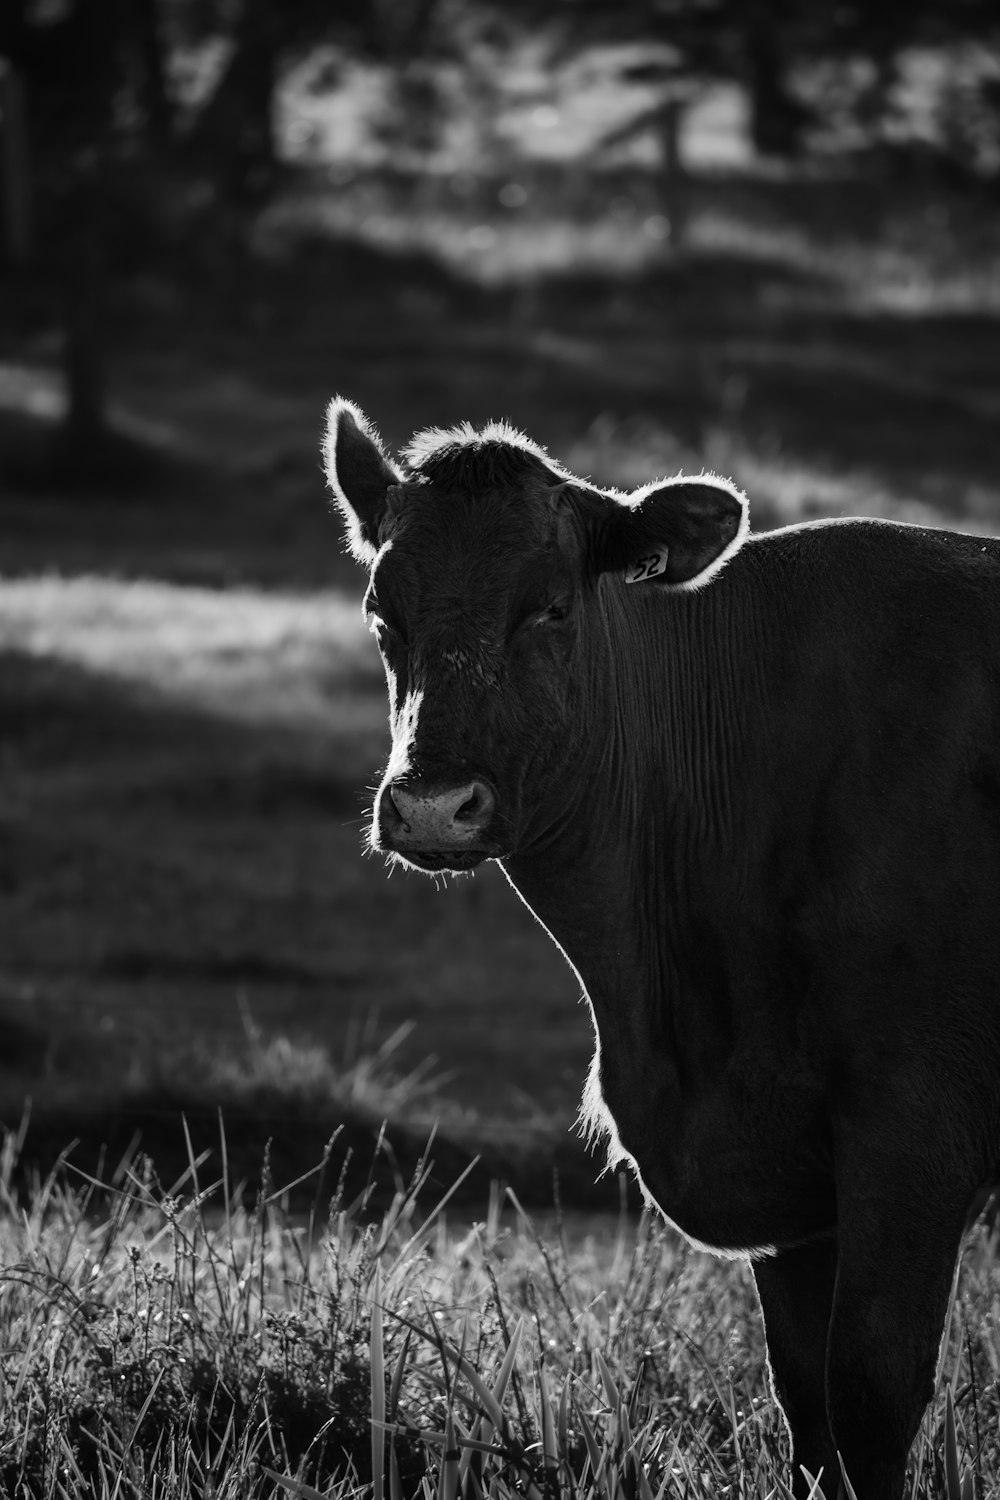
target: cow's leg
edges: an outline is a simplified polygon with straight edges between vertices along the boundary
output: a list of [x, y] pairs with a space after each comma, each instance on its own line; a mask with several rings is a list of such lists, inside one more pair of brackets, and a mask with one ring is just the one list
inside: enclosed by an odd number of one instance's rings
[[802, 1464], [815, 1476], [823, 1468], [826, 1495], [837, 1496], [838, 1470], [826, 1409], [826, 1357], [837, 1262], [837, 1242], [832, 1238], [781, 1251], [752, 1265], [763, 1314], [772, 1388], [788, 1423], [792, 1441], [793, 1492], [796, 1497], [809, 1495], [809, 1486], [802, 1477]]
[[[936, 1180], [930, 1169], [935, 1153], [932, 1145], [917, 1160], [893, 1161], [891, 1175], [876, 1176], [870, 1138], [854, 1172], [843, 1173], [848, 1185], [838, 1200], [838, 1270], [829, 1335], [827, 1374], [828, 1409], [834, 1439], [859, 1500], [901, 1500], [909, 1451], [926, 1407], [933, 1394], [937, 1359], [965, 1224], [965, 1197], [959, 1198], [955, 1181]], [[881, 1138], [898, 1140], [900, 1116]]]

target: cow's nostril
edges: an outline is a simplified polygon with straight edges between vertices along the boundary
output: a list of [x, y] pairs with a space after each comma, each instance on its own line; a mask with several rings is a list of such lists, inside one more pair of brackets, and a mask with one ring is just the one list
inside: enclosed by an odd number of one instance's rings
[[400, 790], [388, 784], [384, 789], [379, 810], [380, 821], [384, 829], [388, 832], [394, 831], [401, 827], [407, 832], [408, 826], [404, 813], [397, 799]]
[[482, 782], [474, 781], [466, 798], [457, 809], [454, 815], [456, 822], [469, 823], [479, 826], [485, 825], [492, 813], [494, 805], [494, 797], [489, 788]]

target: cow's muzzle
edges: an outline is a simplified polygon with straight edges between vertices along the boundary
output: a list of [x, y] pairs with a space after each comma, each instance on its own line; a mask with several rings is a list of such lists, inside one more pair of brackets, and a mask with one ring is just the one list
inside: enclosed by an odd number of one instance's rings
[[383, 784], [376, 804], [375, 829], [377, 846], [426, 871], [470, 869], [484, 860], [505, 853], [496, 835], [496, 795], [487, 781], [476, 779], [457, 785], [430, 783], [410, 778]]

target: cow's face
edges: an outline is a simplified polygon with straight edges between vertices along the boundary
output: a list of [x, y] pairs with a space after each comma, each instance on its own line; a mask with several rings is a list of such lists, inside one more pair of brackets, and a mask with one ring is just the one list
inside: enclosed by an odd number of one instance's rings
[[331, 404], [325, 454], [328, 479], [343, 512], [352, 551], [372, 568], [364, 611], [378, 642], [386, 670], [393, 741], [391, 757], [375, 802], [372, 846], [427, 872], [470, 869], [485, 859], [505, 857], [546, 836], [566, 814], [581, 735], [601, 732], [592, 719], [607, 644], [597, 580], [613, 570], [640, 587], [691, 588], [708, 579], [740, 544], [747, 526], [743, 498], [722, 482], [667, 482], [624, 501], [572, 479], [527, 440], [506, 427], [427, 433], [413, 441], [402, 474], [391, 466], [370, 426], [349, 402]]

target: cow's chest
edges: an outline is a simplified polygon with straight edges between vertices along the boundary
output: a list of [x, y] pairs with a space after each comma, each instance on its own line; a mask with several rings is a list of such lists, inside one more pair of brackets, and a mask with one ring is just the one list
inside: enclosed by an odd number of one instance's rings
[[621, 1143], [661, 1211], [689, 1237], [714, 1249], [748, 1250], [793, 1243], [833, 1227], [834, 1196], [817, 1096], [811, 1082], [784, 1059], [761, 1063], [760, 1057], [733, 1055], [721, 1060], [717, 1073], [686, 1083], [670, 1056], [649, 1048], [641, 1058], [617, 1056], [614, 1046], [601, 1045], [599, 1073], [601, 1095]]

